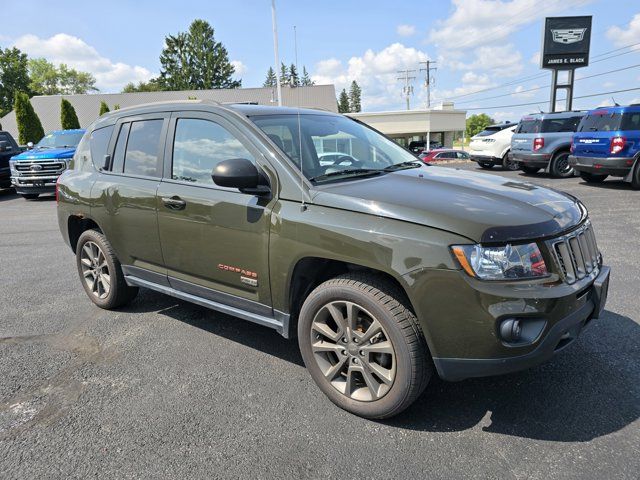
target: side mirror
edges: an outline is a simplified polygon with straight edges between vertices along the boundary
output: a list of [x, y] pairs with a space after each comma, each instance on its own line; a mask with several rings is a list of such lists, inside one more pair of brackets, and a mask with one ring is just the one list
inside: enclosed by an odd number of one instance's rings
[[232, 188], [236, 188], [243, 192], [258, 195], [266, 194], [270, 191], [266, 181], [252, 162], [243, 158], [236, 158], [225, 160], [218, 163], [213, 169], [212, 178], [215, 184], [222, 187]]
[[27, 144], [27, 148], [30, 149], [32, 149], [34, 146], [33, 142], [28, 142]]

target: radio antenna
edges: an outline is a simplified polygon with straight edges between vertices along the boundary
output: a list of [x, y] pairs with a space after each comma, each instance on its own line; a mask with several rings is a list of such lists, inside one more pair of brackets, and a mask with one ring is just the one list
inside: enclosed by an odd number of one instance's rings
[[[300, 173], [301, 210], [302, 212], [306, 211], [307, 207], [305, 203], [304, 187], [303, 161], [301, 127], [300, 108], [300, 91], [296, 82], [294, 85], [292, 77], [291, 87], [296, 89], [296, 102], [298, 134], [299, 145]], [[294, 34], [295, 69], [299, 75], [298, 62], [297, 32], [296, 25], [293, 26]]]

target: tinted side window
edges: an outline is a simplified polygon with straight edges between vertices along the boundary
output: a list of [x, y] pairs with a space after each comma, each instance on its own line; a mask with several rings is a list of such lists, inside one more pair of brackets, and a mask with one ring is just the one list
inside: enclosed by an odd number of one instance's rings
[[159, 153], [161, 134], [164, 120], [159, 119], [157, 120], [144, 120], [131, 123], [129, 135], [126, 149], [124, 165], [124, 173], [147, 176], [160, 176], [160, 170], [159, 166], [161, 157]]
[[8, 135], [5, 133], [0, 133], [0, 141], [5, 141], [9, 143], [9, 146], [12, 146], [12, 144], [10, 140], [9, 139]]
[[123, 169], [125, 152], [127, 143], [127, 139], [130, 127], [130, 123], [123, 123], [120, 128], [115, 149], [113, 156], [111, 170], [114, 172], [122, 173]]
[[95, 167], [100, 170], [104, 165], [104, 158], [107, 153], [109, 142], [115, 126], [109, 126], [95, 130], [91, 133], [90, 142], [91, 157]]
[[212, 121], [200, 119], [177, 119], [173, 153], [172, 179], [210, 185], [214, 184], [211, 176], [213, 168], [221, 161], [236, 158], [243, 158], [254, 161], [253, 155], [244, 147], [238, 139], [222, 126]]
[[640, 113], [625, 113], [622, 115], [622, 119], [621, 130], [640, 130]]
[[540, 128], [540, 119], [535, 119], [533, 120], [522, 120], [519, 125], [517, 129], [517, 133], [529, 134], [532, 133], [538, 133]]

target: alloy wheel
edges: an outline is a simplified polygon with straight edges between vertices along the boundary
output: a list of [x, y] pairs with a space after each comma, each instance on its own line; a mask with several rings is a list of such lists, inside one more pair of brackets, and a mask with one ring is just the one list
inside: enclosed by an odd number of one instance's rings
[[314, 360], [327, 381], [338, 391], [349, 398], [360, 401], [373, 401], [381, 398], [388, 393], [394, 381], [396, 373], [396, 354], [392, 343], [382, 324], [371, 314], [362, 307], [350, 301], [333, 301], [323, 306], [314, 317], [311, 328], [311, 346]]
[[82, 274], [90, 292], [98, 298], [103, 299], [108, 296], [111, 289], [111, 278], [107, 262], [103, 252], [97, 244], [89, 240], [83, 245], [81, 253], [81, 260]]

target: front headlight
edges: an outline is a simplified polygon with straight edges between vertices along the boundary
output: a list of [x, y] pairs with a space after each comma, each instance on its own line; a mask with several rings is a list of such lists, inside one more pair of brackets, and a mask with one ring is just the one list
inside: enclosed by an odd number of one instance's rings
[[541, 253], [536, 243], [531, 243], [524, 245], [510, 245], [495, 247], [483, 247], [479, 245], [467, 245], [451, 246], [452, 252], [466, 273], [473, 277], [485, 280], [512, 280], [541, 278], [549, 275]]

